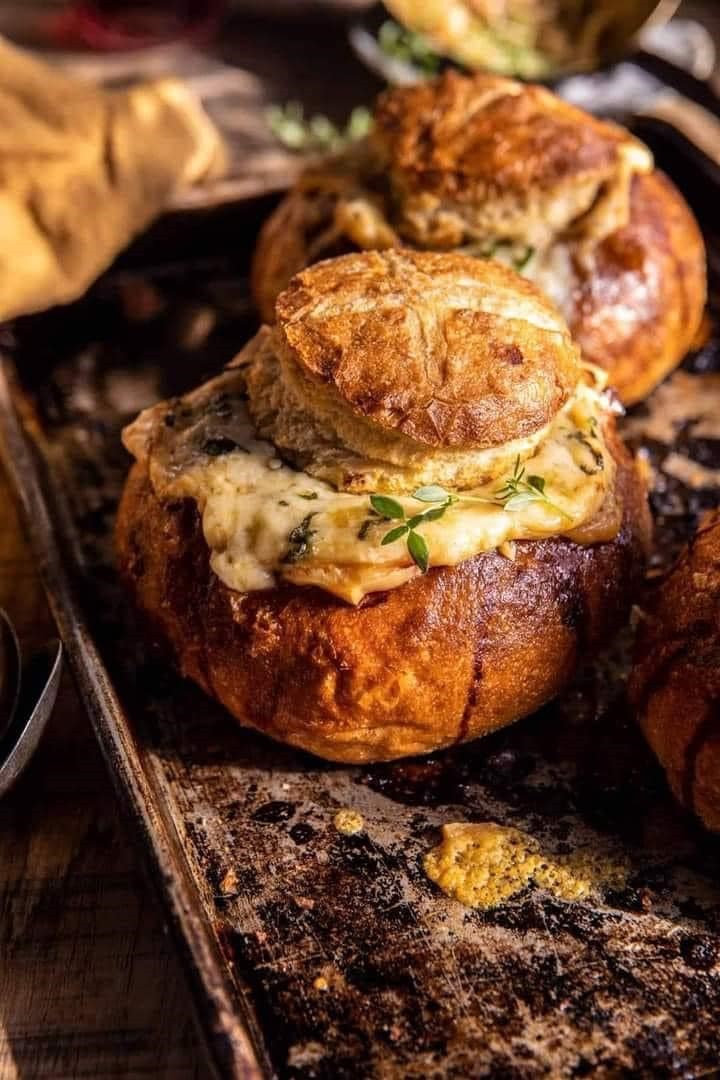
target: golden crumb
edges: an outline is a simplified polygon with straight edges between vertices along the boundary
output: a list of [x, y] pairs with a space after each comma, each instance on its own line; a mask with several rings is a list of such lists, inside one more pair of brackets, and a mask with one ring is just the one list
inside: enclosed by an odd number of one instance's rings
[[442, 826], [442, 843], [425, 856], [424, 867], [427, 875], [442, 891], [468, 906], [489, 909], [510, 898], [532, 882], [562, 900], [580, 900], [596, 892], [603, 886], [618, 887], [624, 883], [627, 871], [622, 862], [584, 849], [567, 855], [550, 855], [542, 851], [538, 841], [517, 829], [492, 823], [454, 823]]
[[333, 821], [335, 827], [337, 831], [345, 835], [354, 835], [360, 832], [364, 829], [364, 819], [360, 813], [354, 810], [345, 808], [338, 811], [335, 815]]
[[231, 894], [237, 891], [238, 881], [236, 872], [232, 867], [224, 875], [220, 883], [220, 893], [223, 895]]
[[329, 983], [327, 979], [323, 976], [318, 976], [313, 983], [314, 988], [319, 991], [327, 991], [329, 988]]

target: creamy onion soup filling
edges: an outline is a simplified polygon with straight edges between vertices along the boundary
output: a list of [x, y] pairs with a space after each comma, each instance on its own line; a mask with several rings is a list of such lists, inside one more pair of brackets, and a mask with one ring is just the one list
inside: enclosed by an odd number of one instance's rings
[[621, 511], [614, 494], [615, 463], [605, 440], [605, 422], [611, 409], [598, 373], [582, 382], [545, 430], [542, 439], [509, 465], [506, 456], [497, 455], [502, 471], [471, 489], [447, 490], [431, 483], [404, 493], [352, 493], [283, 462], [273, 444], [258, 438], [247, 408], [243, 370], [229, 370], [187, 397], [146, 410], [124, 433], [125, 445], [139, 458], [148, 460], [152, 487], [163, 501], [189, 497], [197, 504], [213, 571], [229, 588], [242, 592], [271, 588], [281, 581], [318, 586], [354, 605], [370, 593], [396, 587], [433, 566], [453, 566], [480, 553], [495, 550], [514, 558], [514, 542], [561, 535], [586, 544], [612, 539], [618, 532]]

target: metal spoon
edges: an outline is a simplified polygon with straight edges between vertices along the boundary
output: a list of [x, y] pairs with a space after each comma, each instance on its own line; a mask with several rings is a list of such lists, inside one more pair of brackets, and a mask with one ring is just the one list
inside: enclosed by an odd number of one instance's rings
[[0, 796], [6, 793], [25, 769], [36, 749], [56, 701], [62, 668], [62, 645], [58, 640], [54, 640], [34, 654], [22, 670], [20, 681], [20, 690], [13, 718], [0, 737]]
[[19, 643], [12, 624], [6, 612], [0, 607], [0, 740], [12, 723], [17, 705], [20, 687], [21, 659]]

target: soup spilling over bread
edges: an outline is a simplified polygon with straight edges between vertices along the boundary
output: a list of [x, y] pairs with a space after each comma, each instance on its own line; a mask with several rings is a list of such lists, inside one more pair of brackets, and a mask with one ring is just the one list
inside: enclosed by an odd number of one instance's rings
[[488, 74], [462, 75], [450, 70], [435, 80], [387, 90], [376, 101], [373, 130], [365, 139], [324, 160], [312, 162], [267, 221], [259, 237], [253, 268], [253, 292], [264, 320], [273, 321], [275, 299], [293, 274], [312, 262], [346, 251], [410, 247], [420, 250], [461, 252], [477, 259], [500, 261], [535, 282], [560, 309], [586, 360], [604, 368], [624, 403], [639, 401], [682, 359], [700, 326], [705, 300], [705, 252], [699, 228], [682, 197], [654, 164], [651, 151], [624, 128], [591, 115], [567, 103], [547, 89]]
[[614, 408], [599, 373], [584, 366], [560, 316], [533, 287], [502, 266], [454, 256], [390, 252], [341, 259], [318, 265], [298, 276], [279, 302], [277, 326], [261, 330], [228, 371], [185, 398], [153, 407], [125, 431], [126, 446], [139, 458], [146, 458], [155, 492], [164, 499], [192, 498], [199, 508], [213, 570], [229, 588], [242, 592], [270, 588], [279, 580], [318, 586], [355, 605], [371, 592], [398, 587], [433, 566], [450, 566], [495, 548], [513, 559], [513, 542], [563, 534], [584, 545], [614, 538], [621, 524], [621, 508], [615, 489], [615, 460], [605, 439]]
[[241, 723], [335, 761], [374, 761], [421, 753], [485, 734], [536, 709], [565, 685], [580, 657], [605, 643], [627, 617], [643, 571], [650, 531], [645, 484], [615, 432], [614, 404], [600, 374], [586, 365], [560, 314], [536, 286], [500, 263], [459, 254], [394, 250], [350, 254], [318, 263], [296, 275], [278, 299], [274, 326], [262, 328], [223, 373], [191, 394], [150, 408], [123, 432], [135, 460], [120, 504], [116, 531], [120, 570], [154, 638], [169, 648], [179, 669], [222, 702]]

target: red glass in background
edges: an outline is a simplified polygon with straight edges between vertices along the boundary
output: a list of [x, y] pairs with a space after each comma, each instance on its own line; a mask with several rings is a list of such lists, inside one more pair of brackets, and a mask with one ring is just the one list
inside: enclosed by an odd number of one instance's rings
[[225, 5], [224, 0], [78, 0], [47, 16], [45, 27], [46, 35], [55, 45], [65, 48], [82, 47], [100, 51], [129, 50], [143, 48], [179, 40], [206, 40], [217, 30]]

